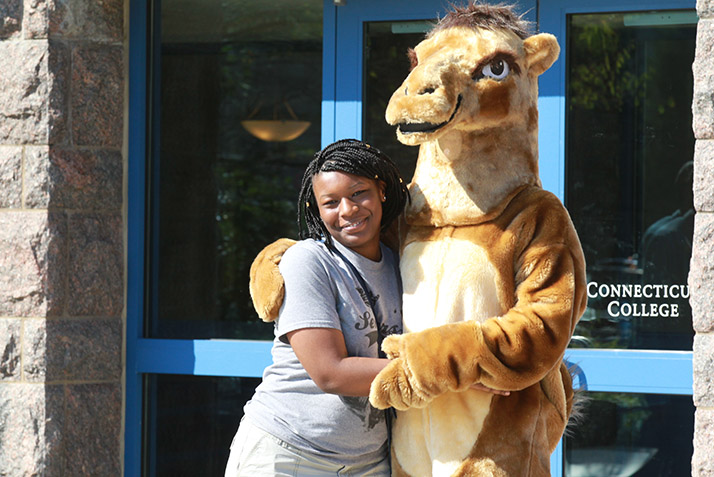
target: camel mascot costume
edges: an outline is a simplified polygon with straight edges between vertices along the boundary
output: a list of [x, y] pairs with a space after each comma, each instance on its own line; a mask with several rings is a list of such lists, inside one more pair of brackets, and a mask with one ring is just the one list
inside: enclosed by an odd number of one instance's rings
[[[403, 285], [404, 334], [385, 338], [383, 349], [393, 361], [374, 379], [369, 400], [376, 407], [398, 409], [392, 429], [392, 467], [394, 476], [549, 476], [550, 456], [564, 432], [572, 408], [573, 396], [571, 377], [562, 359], [578, 319], [586, 308], [585, 265], [580, 243], [568, 214], [556, 196], [542, 189], [538, 173], [537, 138], [537, 78], [555, 62], [560, 51], [555, 37], [549, 34], [527, 35], [525, 23], [508, 6], [471, 5], [453, 8], [411, 52], [412, 72], [392, 96], [386, 111], [386, 120], [397, 127], [397, 137], [403, 144], [420, 146], [416, 169], [410, 187], [411, 197], [400, 232], [400, 266]], [[261, 252], [251, 269], [251, 289], [258, 314], [267, 320], [275, 316], [282, 300], [282, 281], [276, 265], [287, 242], [280, 241]], [[507, 397], [469, 388], [476, 383], [495, 389], [512, 391]]]

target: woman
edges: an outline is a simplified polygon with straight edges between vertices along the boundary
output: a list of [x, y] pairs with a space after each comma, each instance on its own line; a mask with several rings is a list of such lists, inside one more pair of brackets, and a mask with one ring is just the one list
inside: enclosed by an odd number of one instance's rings
[[396, 257], [380, 240], [380, 233], [400, 215], [408, 198], [408, 192], [393, 162], [379, 150], [358, 140], [341, 140], [318, 152], [305, 171], [298, 203], [298, 223], [301, 239], [284, 254], [279, 267], [285, 281], [285, 299], [275, 326], [275, 338], [272, 350], [273, 364], [265, 370], [262, 382], [245, 408], [245, 415], [231, 447], [226, 476], [333, 475], [388, 476], [390, 472], [387, 441], [388, 434], [386, 414], [370, 406], [367, 398], [372, 380], [388, 361], [379, 355], [381, 340], [388, 334], [401, 332], [402, 320], [400, 284]]

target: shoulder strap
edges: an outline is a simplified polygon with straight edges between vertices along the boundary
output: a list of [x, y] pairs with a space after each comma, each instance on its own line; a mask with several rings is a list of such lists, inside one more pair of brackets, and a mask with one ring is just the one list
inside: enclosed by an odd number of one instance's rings
[[363, 300], [374, 318], [377, 326], [378, 352], [379, 357], [386, 357], [381, 349], [381, 345], [383, 338], [381, 330], [381, 324], [376, 313], [375, 312], [373, 306], [374, 295], [359, 271], [346, 256], [335, 247], [328, 247], [336, 255], [345, 263], [350, 270], [361, 287], [364, 293]]
[[[371, 309], [372, 309], [374, 295], [359, 271], [346, 256], [335, 247], [331, 247], [330, 250], [336, 254], [347, 266], [350, 270], [362, 288], [366, 296], [365, 304]], [[377, 317], [373, 312], [373, 316]]]
[[[374, 296], [361, 274], [348, 258], [343, 254], [334, 246], [328, 248], [343, 260], [355, 277], [362, 288], [366, 296], [365, 302], [374, 317], [377, 324], [378, 350], [378, 356], [381, 358], [386, 358], [386, 354], [381, 350], [381, 344], [384, 337], [381, 331], [381, 325], [372, 306], [372, 300]], [[387, 440], [388, 448], [391, 448], [392, 422], [396, 417], [394, 408], [387, 408], [384, 412], [387, 429]], [[398, 282], [398, 288], [400, 297], [402, 293], [402, 285], [400, 271], [397, 265], [393, 259], [393, 265], [395, 269]]]

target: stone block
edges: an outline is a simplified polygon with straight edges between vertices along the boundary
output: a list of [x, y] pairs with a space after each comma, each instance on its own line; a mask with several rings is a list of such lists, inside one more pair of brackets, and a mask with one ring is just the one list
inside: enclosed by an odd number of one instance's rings
[[123, 30], [124, 0], [55, 0], [50, 3], [48, 11], [50, 36], [56, 38], [77, 39], [95, 41], [111, 41], [120, 42], [123, 37]]
[[122, 325], [119, 318], [106, 319], [40, 319], [26, 320], [24, 328], [23, 363], [25, 379], [30, 382], [48, 382], [72, 380], [93, 381], [119, 380], [121, 376]]
[[121, 453], [120, 443], [122, 394], [119, 384], [102, 383], [102, 384], [67, 385], [67, 407], [66, 422], [73, 424], [65, 426], [64, 450], [66, 466], [64, 475], [71, 476], [93, 475], [107, 477], [121, 477], [120, 457]]
[[714, 301], [714, 213], [696, 213], [693, 242], [693, 247], [688, 280], [690, 295], [689, 299], [692, 310], [692, 318], [694, 330], [701, 333], [714, 331], [714, 311], [713, 307]]
[[47, 14], [48, 0], [24, 0], [23, 29], [24, 37], [28, 39], [44, 39], [48, 38], [49, 26], [49, 22]]
[[69, 268], [68, 295], [73, 298], [67, 302], [67, 313], [71, 316], [120, 316], [123, 309], [123, 250], [122, 217], [120, 213], [114, 214], [72, 214], [69, 223]]
[[693, 182], [694, 196], [694, 205], [696, 210], [700, 212], [714, 212], [714, 140], [697, 140], [695, 145], [694, 166], [694, 178]]
[[22, 156], [23, 152], [21, 147], [9, 146], [0, 146], [0, 208], [20, 208], [22, 205], [21, 199], [22, 191]]
[[21, 371], [20, 367], [22, 330], [20, 319], [0, 319], [0, 381], [19, 381], [21, 378]]
[[700, 19], [714, 17], [714, 0], [697, 0], [696, 5], [697, 12]]
[[51, 144], [64, 142], [66, 136], [66, 89], [68, 69], [68, 51], [60, 44], [31, 41], [0, 41], [0, 119], [0, 144]]
[[122, 203], [122, 180], [123, 168], [121, 152], [117, 150], [79, 150], [61, 147], [48, 148], [39, 146], [27, 146], [26, 151], [25, 184], [25, 205], [29, 208], [63, 208], [75, 210], [88, 210], [92, 211], [107, 210], [120, 211]]
[[710, 477], [714, 476], [714, 453], [711, 451], [714, 440], [714, 410], [710, 409], [697, 409], [695, 415], [694, 452], [692, 459], [692, 477]]
[[6, 384], [0, 383], [0, 448], [0, 475], [22, 477], [71, 475], [63, 474], [62, 431], [65, 421], [64, 411], [65, 405], [64, 391], [62, 387], [20, 383]]
[[65, 290], [66, 272], [67, 221], [63, 213], [1, 212], [0, 217], [0, 293], [0, 316], [51, 316], [62, 313]]
[[693, 128], [696, 139], [714, 139], [714, 53], [714, 19], [703, 19], [698, 22], [695, 56], [693, 67], [694, 88], [693, 99]]
[[13, 37], [19, 35], [21, 29], [22, 17], [22, 0], [3, 0], [0, 4], [0, 39]]
[[48, 144], [57, 145], [67, 143], [69, 134], [68, 129], [69, 102], [70, 72], [70, 49], [61, 42], [49, 41], [48, 46], [49, 55], [48, 62], [48, 77], [51, 84], [48, 101]]
[[73, 142], [77, 145], [102, 146], [120, 149], [123, 138], [123, 99], [124, 95], [123, 82], [123, 51], [121, 46], [101, 45], [82, 45], [74, 48], [72, 54], [72, 93], [71, 97]]
[[714, 334], [696, 334], [694, 340], [693, 374], [694, 402], [697, 407], [710, 407], [714, 406]]

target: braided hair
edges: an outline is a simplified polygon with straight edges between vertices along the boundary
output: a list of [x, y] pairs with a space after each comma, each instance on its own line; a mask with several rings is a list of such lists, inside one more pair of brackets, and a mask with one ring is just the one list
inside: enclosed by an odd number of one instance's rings
[[342, 172], [384, 182], [386, 199], [382, 206], [381, 232], [385, 230], [402, 212], [409, 197], [409, 192], [396, 166], [388, 156], [376, 148], [356, 139], [344, 139], [329, 145], [316, 153], [304, 172], [298, 202], [298, 227], [300, 239], [311, 238], [317, 240], [324, 239], [328, 245], [332, 247], [332, 239], [320, 216], [318, 205], [313, 192], [313, 177], [322, 172]]

